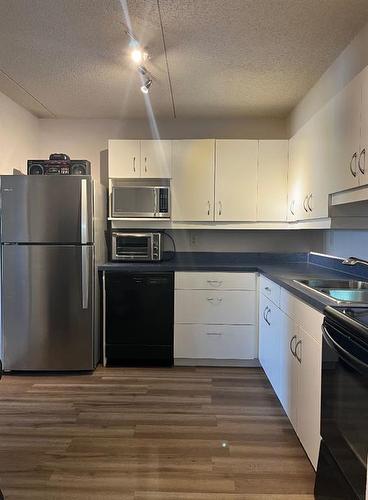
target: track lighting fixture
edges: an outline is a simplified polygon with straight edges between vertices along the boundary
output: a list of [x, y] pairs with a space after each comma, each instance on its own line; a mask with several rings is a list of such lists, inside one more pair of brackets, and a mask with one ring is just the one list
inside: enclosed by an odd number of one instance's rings
[[147, 94], [148, 94], [150, 88], [152, 84], [152, 79], [148, 78], [145, 82], [144, 85], [141, 86], [141, 89], [142, 93]]
[[141, 80], [145, 82], [143, 84], [140, 88], [143, 94], [148, 94], [150, 88], [152, 84], [152, 79], [150, 74], [146, 68], [143, 64], [149, 57], [148, 53], [144, 50], [138, 40], [130, 30], [126, 29], [126, 33], [130, 39], [129, 43], [130, 51], [130, 56], [132, 60], [137, 66], [137, 70], [140, 75]]

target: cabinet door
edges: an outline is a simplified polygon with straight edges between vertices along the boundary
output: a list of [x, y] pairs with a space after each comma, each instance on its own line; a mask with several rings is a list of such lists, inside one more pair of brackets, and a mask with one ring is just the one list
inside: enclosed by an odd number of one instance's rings
[[267, 306], [269, 302], [263, 295], [260, 295], [259, 306], [259, 360], [262, 367], [268, 377], [270, 372], [270, 355], [269, 332], [269, 326], [266, 321]]
[[301, 220], [309, 216], [308, 212], [305, 209], [306, 205], [305, 203], [307, 195], [309, 191], [309, 187], [307, 167], [307, 152], [306, 135], [303, 129], [300, 129], [289, 142], [289, 160], [288, 183], [288, 203], [287, 220], [291, 222]]
[[297, 432], [300, 440], [314, 468], [316, 469], [318, 458], [320, 442], [320, 416], [321, 382], [321, 344], [316, 341], [313, 337], [299, 327], [299, 336], [301, 341], [296, 349], [300, 361], [300, 378], [298, 394], [298, 419]]
[[280, 315], [281, 311], [270, 301], [262, 295], [260, 297], [259, 320], [259, 360], [277, 395], [279, 393], [280, 373], [280, 336], [279, 332], [280, 326]]
[[331, 125], [332, 129], [331, 160], [333, 167], [333, 192], [342, 191], [359, 185], [359, 175], [358, 162], [360, 139], [360, 120], [362, 89], [362, 78], [361, 74], [355, 78], [336, 96], [332, 99], [332, 116]]
[[172, 177], [172, 219], [175, 221], [212, 221], [214, 218], [214, 160], [215, 140], [176, 140], [172, 142], [173, 154]]
[[140, 177], [140, 140], [108, 140], [108, 172], [109, 178], [135, 178]]
[[293, 353], [298, 337], [298, 328], [295, 322], [288, 317], [285, 313], [281, 312], [280, 316], [281, 320], [280, 325], [280, 375], [279, 392], [278, 396], [282, 405], [292, 424], [295, 429], [297, 428], [297, 404], [299, 367], [297, 359]]
[[257, 220], [262, 221], [285, 221], [287, 214], [287, 182], [288, 160], [288, 154], [289, 148], [287, 140], [260, 140], [259, 145], [258, 174], [258, 190], [257, 213]]
[[141, 176], [148, 178], [171, 178], [172, 151], [171, 140], [141, 140]]
[[228, 221], [256, 221], [257, 185], [258, 140], [216, 140], [216, 176], [215, 199], [216, 203], [215, 216], [215, 220]]
[[307, 207], [310, 212], [310, 218], [314, 219], [328, 217], [328, 195], [333, 192], [333, 164], [331, 158], [331, 124], [333, 117], [331, 104], [329, 101], [310, 121], [310, 148], [311, 152], [310, 157], [311, 179], [311, 184], [309, 197], [307, 201]]
[[297, 159], [299, 172], [300, 194], [299, 204], [297, 210], [298, 216], [298, 220], [305, 220], [311, 218], [312, 207], [311, 203], [313, 167], [314, 155], [314, 124], [312, 120], [308, 121], [298, 133], [298, 147], [297, 151], [298, 155]]
[[360, 178], [360, 185], [364, 185], [368, 184], [368, 118], [368, 67], [361, 73], [362, 91], [361, 118], [361, 133], [360, 150], [358, 159], [358, 163]]

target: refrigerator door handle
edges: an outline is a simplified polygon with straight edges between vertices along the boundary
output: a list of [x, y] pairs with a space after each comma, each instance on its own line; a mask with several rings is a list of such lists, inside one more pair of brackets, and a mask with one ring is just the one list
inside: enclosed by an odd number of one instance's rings
[[81, 219], [80, 223], [81, 227], [81, 243], [84, 244], [88, 243], [88, 217], [87, 194], [87, 179], [81, 179]]
[[89, 295], [89, 258], [88, 253], [90, 248], [84, 245], [81, 249], [82, 260], [81, 265], [81, 269], [82, 291], [82, 309], [88, 309]]

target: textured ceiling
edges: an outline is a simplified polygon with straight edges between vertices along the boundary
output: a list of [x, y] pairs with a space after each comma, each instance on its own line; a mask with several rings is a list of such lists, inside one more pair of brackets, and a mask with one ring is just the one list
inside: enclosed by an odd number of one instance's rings
[[[0, 90], [39, 116], [121, 118], [146, 116], [150, 103], [156, 116], [172, 118], [174, 105], [177, 117], [286, 116], [368, 19], [368, 0], [126, 0], [0, 0]], [[155, 78], [148, 103], [139, 90], [139, 78], [128, 57], [128, 41], [124, 26], [130, 22], [135, 35], [147, 46], [151, 57], [147, 66]], [[172, 103], [163, 40], [164, 33], [174, 101]], [[162, 34], [158, 4], [161, 10]]]

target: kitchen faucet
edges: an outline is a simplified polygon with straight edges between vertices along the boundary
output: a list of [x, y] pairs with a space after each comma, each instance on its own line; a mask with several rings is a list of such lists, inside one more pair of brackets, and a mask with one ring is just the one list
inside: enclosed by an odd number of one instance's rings
[[368, 266], [368, 261], [354, 257], [350, 257], [342, 261], [342, 264], [346, 265], [353, 266], [357, 264], [360, 264]]

